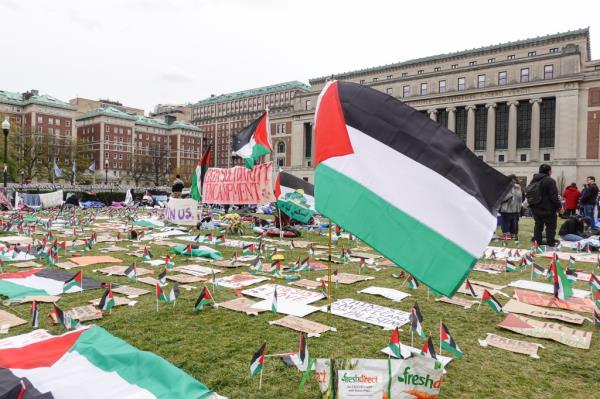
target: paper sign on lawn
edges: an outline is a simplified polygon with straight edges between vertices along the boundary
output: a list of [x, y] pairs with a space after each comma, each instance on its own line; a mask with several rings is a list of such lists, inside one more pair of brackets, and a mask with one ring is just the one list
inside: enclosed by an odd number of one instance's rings
[[518, 300], [511, 299], [503, 306], [503, 310], [509, 313], [516, 313], [535, 317], [551, 319], [555, 319], [574, 324], [583, 324], [585, 318], [581, 315], [553, 310], [517, 301]]
[[209, 204], [260, 204], [274, 202], [273, 186], [271, 178], [272, 174], [272, 162], [256, 165], [252, 170], [248, 169], [243, 166], [238, 166], [231, 168], [209, 168], [205, 176], [202, 195], [202, 202]]
[[[331, 313], [338, 316], [379, 326], [389, 330], [402, 326], [410, 321], [410, 313], [396, 309], [377, 305], [348, 298], [333, 301], [331, 308]], [[322, 307], [322, 311], [327, 312], [326, 307]]]
[[483, 340], [479, 340], [480, 346], [485, 347], [490, 346], [502, 349], [516, 353], [524, 354], [528, 355], [533, 358], [538, 359], [540, 358], [537, 354], [538, 348], [544, 348], [540, 344], [517, 340], [507, 338], [496, 335], [495, 334], [487, 333], [487, 337]]
[[261, 286], [243, 290], [242, 293], [245, 295], [251, 296], [263, 299], [267, 299], [272, 298], [276, 285], [277, 287], [277, 296], [279, 301], [287, 301], [304, 304], [309, 304], [324, 298], [323, 294], [319, 292], [304, 290], [282, 285], [266, 284]]
[[389, 288], [371, 286], [362, 290], [358, 291], [358, 293], [361, 293], [375, 295], [379, 295], [396, 302], [400, 302], [407, 297], [412, 296], [409, 294], [404, 292]]
[[591, 299], [585, 298], [578, 298], [572, 297], [567, 300], [560, 300], [552, 295], [529, 291], [519, 289], [515, 289], [514, 294], [518, 301], [533, 305], [545, 307], [562, 309], [586, 313], [592, 313], [594, 307], [594, 303]]
[[196, 225], [198, 222], [198, 202], [190, 198], [186, 199], [174, 198], [171, 197], [165, 206], [164, 211], [164, 219], [168, 222], [179, 225]]
[[248, 274], [235, 274], [229, 276], [216, 279], [216, 283], [219, 287], [223, 287], [233, 289], [238, 289], [255, 284], [268, 280], [268, 278], [259, 276], [255, 276]]

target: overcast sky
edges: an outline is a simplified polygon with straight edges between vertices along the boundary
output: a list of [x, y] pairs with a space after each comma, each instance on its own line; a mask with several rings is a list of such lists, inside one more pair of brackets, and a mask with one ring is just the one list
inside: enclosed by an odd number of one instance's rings
[[35, 88], [66, 101], [77, 96], [95, 99], [108, 98], [149, 111], [158, 103], [177, 103], [194, 102], [209, 96], [292, 80], [307, 82], [309, 78], [356, 69], [586, 27], [590, 26], [592, 55], [600, 58], [600, 1], [504, 1], [498, 2], [470, 1], [428, 1], [338, 0], [89, 0], [0, 0], [0, 35], [1, 41], [0, 90], [21, 91]]

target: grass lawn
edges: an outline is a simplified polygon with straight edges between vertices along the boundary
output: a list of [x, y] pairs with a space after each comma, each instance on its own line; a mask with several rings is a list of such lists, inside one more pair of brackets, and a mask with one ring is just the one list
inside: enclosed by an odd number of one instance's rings
[[[399, 303], [380, 297], [356, 293], [361, 289], [373, 285], [398, 289], [403, 281], [391, 277], [398, 269], [388, 268], [380, 271], [366, 271], [376, 280], [349, 285], [340, 285], [334, 292], [335, 298], [353, 298], [410, 312], [413, 302], [417, 300], [424, 316], [424, 330], [433, 336], [434, 344], [439, 348], [439, 321], [443, 320], [464, 353], [463, 358], [450, 363], [442, 385], [441, 398], [479, 399], [484, 398], [600, 398], [599, 330], [587, 322], [574, 328], [595, 332], [590, 350], [575, 349], [552, 341], [523, 336], [495, 327], [505, 316], [494, 313], [485, 303], [478, 313], [476, 305], [469, 310], [452, 305], [435, 302], [432, 295], [427, 301], [427, 288], [423, 286], [411, 291], [406, 285], [401, 289], [413, 295]], [[299, 334], [291, 330], [267, 324], [283, 316], [266, 312], [254, 317], [222, 309], [206, 308], [197, 315], [192, 308], [199, 291], [182, 291], [175, 307], [161, 304], [158, 314], [152, 286], [138, 283], [132, 285], [151, 290], [150, 294], [140, 297], [136, 307], [118, 307], [97, 323], [116, 336], [143, 350], [151, 351], [173, 363], [217, 392], [231, 398], [295, 398], [301, 375], [296, 369], [285, 366], [278, 358], [268, 358], [265, 362], [262, 390], [258, 392], [258, 379], [250, 380], [249, 363], [253, 354], [266, 339], [268, 353], [297, 351]], [[307, 319], [335, 326], [338, 331], [325, 333], [320, 338], [308, 338], [309, 353], [312, 357], [361, 358], [386, 358], [379, 350], [387, 345], [391, 332], [377, 327], [320, 313], [308, 315]], [[490, 347], [482, 349], [477, 342], [489, 332], [510, 338], [543, 344], [538, 360]], [[529, 279], [529, 271], [494, 275], [473, 272], [471, 278], [504, 285], [516, 279]], [[98, 290], [77, 294], [64, 295], [58, 305], [64, 310], [86, 303], [90, 299], [99, 298], [102, 292]], [[529, 248], [533, 223], [532, 219], [521, 219], [521, 248]], [[109, 277], [91, 272], [99, 266], [83, 267], [84, 275], [100, 280], [129, 284], [125, 277]], [[306, 383], [304, 398], [318, 398], [318, 390], [315, 380]], [[233, 299], [236, 293], [222, 287], [215, 294], [217, 302]], [[29, 320], [29, 304], [10, 306], [9, 310]], [[306, 256], [306, 250], [285, 250], [286, 261]], [[48, 318], [40, 317], [40, 327], [59, 334], [62, 329], [51, 326]], [[151, 245], [155, 259], [167, 253], [167, 247]], [[326, 237], [306, 233], [302, 239], [325, 243]], [[405, 325], [399, 335], [403, 342], [410, 343], [409, 325]], [[357, 273], [359, 264], [352, 263], [341, 266], [339, 270]], [[29, 332], [31, 328], [26, 325], [9, 330], [11, 335]], [[596, 264], [578, 263], [576, 268], [591, 271], [596, 268]], [[121, 253], [111, 253], [129, 265], [134, 259]], [[226, 259], [230, 258], [234, 250], [219, 246]], [[303, 277], [313, 279], [324, 274], [317, 272], [306, 272]], [[51, 305], [41, 304], [41, 316], [50, 312]], [[178, 256], [175, 264], [180, 265], [192, 263]], [[357, 243], [341, 239], [339, 245], [353, 246]], [[577, 282], [575, 288], [588, 289], [587, 283]], [[507, 288], [503, 291], [512, 296], [513, 289]], [[549, 260], [538, 260], [546, 268]], [[502, 304], [508, 299], [496, 296]], [[416, 338], [415, 346], [421, 346], [421, 341]], [[127, 241], [118, 244], [125, 247]]]

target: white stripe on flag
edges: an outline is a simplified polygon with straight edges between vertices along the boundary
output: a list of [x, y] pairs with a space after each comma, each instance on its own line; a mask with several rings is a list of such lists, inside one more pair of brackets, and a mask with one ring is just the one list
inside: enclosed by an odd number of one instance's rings
[[[315, 211], [315, 204], [314, 197], [310, 196], [305, 193], [304, 196], [311, 210]], [[292, 188], [281, 185], [280, 184], [281, 194], [280, 199], [281, 197], [282, 199], [285, 194], [294, 192], [297, 190], [292, 189]]]
[[254, 136], [252, 136], [249, 142], [235, 152], [237, 155], [245, 159], [250, 158], [252, 154], [253, 148], [256, 144], [255, 139], [254, 141]]
[[64, 282], [48, 278], [32, 275], [26, 278], [8, 279], [3, 279], [2, 281], [10, 282], [14, 284], [31, 288], [38, 289], [46, 291], [50, 295], [54, 295], [58, 294], [63, 293]]
[[393, 206], [414, 218], [462, 248], [474, 257], [479, 258], [489, 242], [496, 227], [496, 218], [476, 199], [438, 173], [348, 125], [348, 131], [354, 153], [349, 155], [327, 159], [324, 164], [347, 176], [379, 196]]

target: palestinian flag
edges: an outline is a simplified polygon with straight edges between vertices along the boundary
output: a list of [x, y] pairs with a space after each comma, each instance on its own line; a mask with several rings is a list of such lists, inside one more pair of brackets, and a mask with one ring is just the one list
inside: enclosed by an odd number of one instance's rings
[[175, 263], [172, 258], [168, 255], [166, 255], [165, 258], [165, 267], [168, 269], [172, 269], [175, 267]]
[[531, 268], [532, 266], [532, 271], [533, 275], [540, 276], [540, 277], [545, 275], [545, 269], [537, 264], [536, 263], [532, 263]]
[[271, 310], [273, 313], [277, 313], [278, 309], [277, 289], [277, 286], [275, 286], [272, 299], [272, 303]]
[[[58, 336], [36, 335], [30, 333], [3, 339], [0, 351], [0, 367], [2, 371], [0, 382], [0, 389], [6, 399], [53, 398], [69, 399], [132, 398], [211, 398], [212, 392], [205, 386], [165, 360], [149, 352], [141, 351], [112, 335], [98, 325], [66, 333]], [[10, 391], [21, 394], [13, 387], [26, 387], [24, 396], [5, 396]]]
[[469, 295], [473, 297], [477, 297], [477, 295], [472, 285], [468, 279], [466, 279], [465, 282], [465, 288], [469, 294]]
[[431, 337], [428, 337], [421, 350], [421, 355], [435, 359], [437, 359], [432, 339]]
[[169, 303], [169, 297], [166, 296], [159, 283], [157, 282], [155, 286], [155, 292], [157, 300], [157, 301], [161, 301], [165, 303]]
[[306, 181], [288, 173], [280, 171], [277, 176], [275, 184], [275, 197], [277, 201], [277, 206], [280, 211], [291, 218], [305, 224], [308, 223], [315, 213], [314, 202], [314, 186]]
[[590, 277], [589, 282], [591, 288], [596, 291], [600, 290], [600, 280], [597, 276], [592, 273], [591, 273]]
[[32, 301], [31, 310], [31, 314], [32, 320], [31, 324], [32, 328], [38, 328], [39, 326], [39, 313], [37, 301], [33, 300], [35, 301]]
[[416, 289], [419, 287], [419, 283], [418, 282], [414, 277], [413, 275], [409, 274], [408, 275], [407, 279], [408, 281], [409, 287], [412, 289]]
[[600, 327], [600, 315], [596, 309], [593, 309], [593, 323], [596, 327]]
[[460, 349], [450, 334], [448, 329], [443, 322], [440, 325], [440, 334], [441, 348], [446, 350], [452, 353], [456, 358], [462, 358], [462, 353]]
[[577, 263], [576, 262], [575, 258], [571, 255], [570, 255], [568, 263], [569, 263], [569, 265], [573, 266]]
[[197, 299], [193, 309], [196, 313], [202, 310], [204, 306], [209, 304], [212, 303], [214, 304], [214, 300], [210, 292], [206, 286], [205, 286]]
[[213, 237], [212, 233], [209, 233], [209, 234], [205, 236], [205, 241], [209, 243], [212, 243], [213, 241]]
[[600, 255], [598, 255], [597, 258], [596, 267], [599, 268], [600, 268]]
[[401, 354], [400, 343], [398, 328], [397, 326], [393, 331], [392, 335], [391, 335], [389, 344], [388, 345], [389, 349], [391, 350], [395, 357], [401, 359], [403, 358]]
[[506, 271], [509, 272], [516, 272], [516, 266], [512, 261], [508, 261], [507, 259], [506, 264]]
[[568, 279], [572, 281], [577, 281], [577, 273], [575, 269], [572, 269], [568, 267], [565, 270], [565, 274], [567, 278]]
[[113, 296], [111, 283], [110, 285], [109, 283], [108, 287], [103, 294], [99, 303], [98, 307], [104, 312], [110, 311], [115, 304], [115, 302]]
[[188, 244], [185, 249], [184, 253], [189, 256], [193, 256], [193, 249], [191, 244]]
[[426, 336], [422, 326], [423, 317], [421, 313], [417, 302], [415, 302], [412, 308], [411, 313], [410, 319], [411, 323], [411, 330], [425, 340]]
[[[315, 118], [315, 187], [316, 211], [330, 218], [361, 239], [394, 263], [403, 265], [403, 269], [438, 293], [451, 297], [484, 252], [495, 231], [497, 223], [496, 215], [497, 205], [512, 185], [509, 179], [485, 163], [469, 150], [461, 138], [395, 98], [363, 85], [350, 82], [331, 81], [325, 86], [319, 98]], [[412, 195], [405, 195], [409, 186]], [[429, 212], [434, 208], [441, 212]]]
[[167, 276], [166, 269], [165, 269], [157, 276], [158, 282], [161, 286], [165, 286], [167, 284], [166, 279], [166, 274]]
[[[53, 269], [48, 269], [34, 268], [29, 270], [5, 273], [0, 273], [0, 295], [5, 296], [12, 300], [17, 300], [22, 299], [28, 296], [39, 295], [58, 295], [62, 294], [65, 287], [65, 283], [71, 280], [79, 280], [71, 273]], [[84, 290], [93, 289], [97, 289], [101, 287], [100, 282], [87, 278], [81, 278], [81, 283], [77, 283]]]
[[[12, 388], [7, 387], [5, 388], [11, 388], [1, 396], [4, 399], [25, 399], [29, 398], [24, 395], [30, 392], [25, 384], [24, 380], [17, 380], [15, 381], [10, 381], [11, 385], [16, 382], [16, 383]], [[41, 392], [33, 392], [32, 396], [28, 397], [38, 397], [43, 398], [47, 395], [41, 396]], [[6, 384], [0, 384], [0, 388], [3, 385], [8, 385]]]
[[502, 312], [502, 306], [495, 298], [492, 294], [491, 295], [487, 289], [483, 292], [482, 301], [485, 301], [494, 311], [498, 313]]
[[237, 254], [235, 251], [234, 254], [233, 254], [230, 262], [231, 266], [237, 266], [238, 261]]
[[600, 291], [597, 291], [596, 294], [595, 299], [595, 303], [596, 307], [600, 309]]
[[147, 247], [144, 247], [144, 252], [142, 258], [144, 261], [148, 261], [152, 259], [152, 255], [150, 251]]
[[197, 201], [200, 201], [202, 197], [202, 189], [203, 185], [204, 177], [209, 167], [211, 155], [210, 156], [211, 147], [209, 146], [205, 151], [198, 163], [194, 171], [192, 178], [192, 185], [190, 191], [190, 197]]
[[326, 299], [328, 297], [327, 290], [326, 286], [325, 279], [321, 279], [321, 290], [322, 296], [323, 294]]
[[532, 246], [531, 252], [535, 254], [539, 254], [544, 252], [543, 251], [540, 247], [538, 242], [536, 241], [534, 241], [533, 248]]
[[259, 256], [257, 256], [255, 260], [254, 265], [253, 267], [255, 271], [264, 271], [263, 269], [263, 265], [261, 260]]
[[300, 342], [298, 356], [301, 362], [302, 368], [306, 368], [308, 364], [309, 358], [309, 354], [307, 345], [306, 336], [304, 332], [300, 332]]
[[137, 279], [137, 269], [135, 261], [130, 267], [125, 270], [125, 274], [129, 280], [136, 281]]
[[73, 277], [66, 281], [65, 282], [63, 286], [63, 293], [65, 293], [78, 292], [83, 291], [83, 275], [82, 271], [77, 272]]
[[54, 302], [52, 309], [52, 311], [47, 315], [52, 319], [53, 325], [62, 324], [63, 324], [64, 320], [64, 313]]
[[272, 150], [270, 139], [268, 112], [264, 112], [260, 117], [244, 128], [237, 134], [232, 137], [232, 150], [234, 154], [244, 159], [246, 167], [253, 170], [253, 167], [260, 157], [269, 154]]
[[266, 348], [266, 341], [260, 348], [253, 356], [250, 365], [250, 369], [251, 377], [255, 377], [256, 375], [261, 373], [263, 368], [265, 352]]
[[251, 255], [255, 253], [254, 244], [250, 244], [248, 245], [244, 245], [243, 248], [243, 255]]
[[279, 260], [275, 260], [277, 261], [272, 262], [270, 268], [270, 272], [271, 274], [280, 276], [282, 274], [281, 269], [281, 263]]
[[497, 258], [497, 256], [495, 250], [492, 250], [488, 258], [491, 260], [496, 260]]
[[558, 262], [555, 261], [550, 264], [550, 271], [552, 272], [552, 276], [554, 285], [554, 296], [559, 299], [565, 300], [571, 297], [573, 293], [571, 286], [571, 282], [566, 276], [562, 268]]
[[364, 258], [360, 258], [359, 265], [359, 273], [362, 273], [366, 267], [366, 263]]
[[313, 244], [311, 243], [309, 247], [309, 248], [308, 252], [310, 257], [314, 256], [315, 254], [315, 252]]
[[169, 302], [171, 303], [175, 303], [180, 294], [178, 283], [176, 282], [173, 287], [170, 293], [169, 298]]

